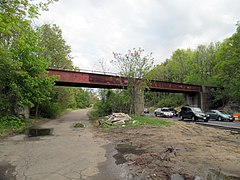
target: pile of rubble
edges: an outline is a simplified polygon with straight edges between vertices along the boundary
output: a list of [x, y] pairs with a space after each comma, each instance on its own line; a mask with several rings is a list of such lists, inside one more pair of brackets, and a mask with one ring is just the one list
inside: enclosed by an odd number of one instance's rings
[[105, 124], [112, 125], [122, 125], [127, 124], [125, 123], [131, 119], [131, 118], [128, 114], [122, 113], [113, 113], [112, 115], [106, 116], [109, 118], [106, 120], [101, 120], [99, 121], [99, 125]]

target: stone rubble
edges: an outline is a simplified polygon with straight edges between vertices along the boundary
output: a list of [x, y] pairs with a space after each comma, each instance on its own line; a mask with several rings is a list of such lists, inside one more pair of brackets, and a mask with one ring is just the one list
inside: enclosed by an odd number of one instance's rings
[[127, 121], [128, 121], [132, 118], [127, 114], [123, 113], [113, 113], [110, 115], [106, 117], [109, 119], [105, 120], [101, 120], [99, 121], [99, 125], [105, 124], [112, 125], [125, 125]]
[[109, 118], [105, 121], [107, 122], [111, 122], [113, 124], [125, 124], [127, 120], [128, 122], [131, 118], [128, 114], [122, 113], [113, 113], [113, 114], [109, 116]]

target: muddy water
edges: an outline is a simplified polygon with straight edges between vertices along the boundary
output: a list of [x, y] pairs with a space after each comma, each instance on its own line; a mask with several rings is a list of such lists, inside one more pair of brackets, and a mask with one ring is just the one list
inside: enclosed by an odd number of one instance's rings
[[53, 128], [30, 128], [27, 133], [29, 137], [41, 136], [52, 135], [53, 135]]
[[10, 164], [6, 162], [1, 162], [0, 165], [0, 180], [16, 180], [16, 178], [14, 174], [13, 174], [15, 170], [16, 167], [11, 165], [12, 164]]
[[117, 153], [112, 157], [114, 157], [116, 161], [114, 162], [118, 165], [119, 164], [123, 164], [127, 162], [127, 161], [124, 156], [126, 154], [137, 154], [139, 155], [145, 152], [145, 150], [143, 150], [137, 149], [137, 147], [130, 144], [117, 144], [115, 148], [118, 152], [119, 153]]

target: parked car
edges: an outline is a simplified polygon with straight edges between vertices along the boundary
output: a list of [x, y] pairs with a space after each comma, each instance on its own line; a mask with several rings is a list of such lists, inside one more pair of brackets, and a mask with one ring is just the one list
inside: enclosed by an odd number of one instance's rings
[[144, 113], [149, 114], [149, 112], [148, 108], [144, 108]]
[[155, 116], [168, 117], [172, 118], [173, 117], [173, 113], [171, 112], [169, 108], [165, 107], [163, 108], [158, 108], [154, 111], [155, 115]]
[[179, 113], [179, 117], [183, 120], [186, 118], [188, 119], [192, 119], [193, 121], [202, 120], [207, 123], [210, 118], [210, 116], [205, 114], [199, 107], [183, 106], [180, 111]]
[[234, 119], [233, 115], [230, 114], [224, 111], [218, 110], [211, 110], [206, 113], [207, 114], [210, 116], [210, 119], [214, 119], [220, 121], [226, 120], [232, 122], [234, 121]]
[[161, 111], [161, 108], [156, 108], [158, 109], [154, 110], [154, 115], [156, 116], [160, 115]]

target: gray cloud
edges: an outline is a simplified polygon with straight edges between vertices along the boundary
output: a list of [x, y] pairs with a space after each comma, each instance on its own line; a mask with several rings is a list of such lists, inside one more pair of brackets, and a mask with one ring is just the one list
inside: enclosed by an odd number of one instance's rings
[[67, 42], [72, 48], [72, 54], [74, 58], [74, 64], [84, 69], [92, 69], [101, 70], [98, 61], [104, 59], [107, 66], [106, 70], [112, 71], [116, 70], [110, 65], [109, 60], [113, 58], [112, 52], [126, 53], [129, 49], [141, 47], [145, 49], [147, 53], [153, 52], [157, 64], [170, 57], [172, 52], [178, 48], [194, 48], [201, 43], [205, 44], [222, 40], [235, 32], [235, 25], [239, 18], [239, 10], [240, 2], [237, 0], [194, 0], [120, 0], [80, 0], [62, 0], [50, 6], [50, 11], [43, 13], [39, 20], [42, 23], [54, 23], [60, 26], [63, 32], [64, 37]]

